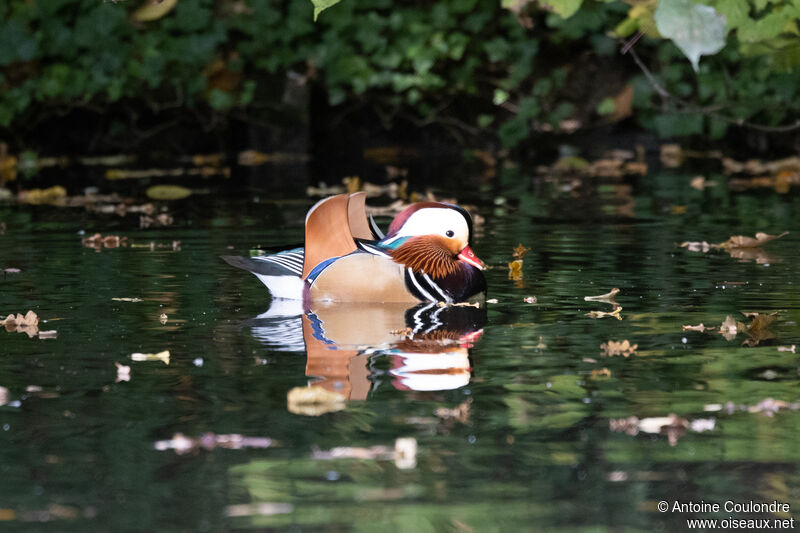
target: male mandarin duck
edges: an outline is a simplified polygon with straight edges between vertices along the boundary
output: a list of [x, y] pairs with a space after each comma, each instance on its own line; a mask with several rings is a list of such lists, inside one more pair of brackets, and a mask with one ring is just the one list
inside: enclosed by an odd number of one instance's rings
[[455, 303], [481, 296], [487, 289], [482, 271], [485, 265], [474, 253], [469, 245], [472, 227], [471, 218], [467, 211], [457, 205], [435, 202], [424, 202], [411, 205], [395, 217], [384, 237], [371, 218], [367, 218], [365, 204], [366, 194], [362, 193], [342, 194], [324, 199], [310, 209], [305, 219], [305, 247], [283, 251], [273, 255], [248, 258], [231, 256], [221, 257], [229, 264], [252, 272], [265, 284], [274, 298], [294, 299], [309, 302], [394, 302], [417, 303], [423, 301]]

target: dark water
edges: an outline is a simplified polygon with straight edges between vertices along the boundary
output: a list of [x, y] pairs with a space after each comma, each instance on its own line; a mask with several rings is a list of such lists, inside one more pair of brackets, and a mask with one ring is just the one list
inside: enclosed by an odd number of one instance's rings
[[[278, 198], [267, 191], [239, 196], [195, 196], [169, 205], [176, 222], [165, 228], [138, 229], [138, 215], [102, 215], [74, 207], [0, 205], [0, 267], [22, 269], [0, 281], [0, 314], [34, 311], [58, 338], [44, 339], [0, 330], [0, 441], [0, 525], [15, 531], [392, 531], [685, 530], [687, 518], [791, 518], [800, 507], [798, 358], [777, 348], [799, 344], [800, 195], [769, 190], [729, 191], [722, 176], [712, 176], [720, 185], [699, 192], [688, 185], [693, 175], [665, 174], [630, 180], [586, 180], [578, 190], [528, 179], [511, 170], [492, 191], [467, 198], [485, 218], [472, 247], [493, 268], [486, 273], [493, 302], [481, 309], [318, 308], [304, 318], [273, 306], [258, 279], [223, 263], [217, 256], [301, 242], [303, 215], [314, 200]], [[788, 235], [740, 258], [723, 251], [691, 252], [677, 245], [684, 241], [719, 242], [760, 231]], [[754, 321], [740, 312], [778, 313], [768, 325], [728, 340], [717, 332], [682, 331], [682, 325], [703, 325], [718, 329], [728, 314], [747, 327]], [[287, 393], [313, 382], [350, 399], [305, 408], [287, 403]], [[726, 511], [725, 501], [788, 503], [789, 514]], [[661, 501], [719, 503], [719, 513], [658, 512]], [[96, 232], [127, 237], [127, 246], [97, 251], [82, 244], [82, 237]], [[586, 317], [591, 310], [612, 312], [612, 303], [583, 300], [618, 287], [619, 319]], [[509, 279], [507, 264], [517, 243], [528, 246], [520, 281]], [[625, 340], [638, 345], [634, 354], [606, 356], [600, 344]], [[167, 350], [170, 360], [131, 360], [134, 353], [155, 354]], [[130, 366], [129, 380], [118, 381], [117, 363]]]

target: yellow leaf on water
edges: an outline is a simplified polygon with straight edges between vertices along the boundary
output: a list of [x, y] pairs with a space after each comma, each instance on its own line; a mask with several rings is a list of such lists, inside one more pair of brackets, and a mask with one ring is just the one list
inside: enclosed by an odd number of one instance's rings
[[520, 243], [515, 247], [513, 252], [513, 256], [515, 259], [519, 259], [521, 260], [524, 256], [525, 254], [531, 250], [531, 248], [525, 247]]
[[131, 17], [134, 21], [141, 22], [147, 22], [157, 20], [161, 18], [171, 11], [177, 4], [178, 0], [145, 0], [144, 4], [133, 13]]
[[177, 200], [184, 199], [192, 194], [192, 190], [182, 186], [174, 185], [158, 185], [147, 188], [146, 195], [150, 198], [156, 200]]

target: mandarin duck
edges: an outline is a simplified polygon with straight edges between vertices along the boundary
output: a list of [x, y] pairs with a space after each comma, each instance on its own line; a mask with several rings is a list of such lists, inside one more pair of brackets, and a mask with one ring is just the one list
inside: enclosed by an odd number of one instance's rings
[[362, 193], [342, 194], [323, 199], [310, 209], [305, 218], [305, 246], [266, 256], [252, 257], [222, 256], [227, 263], [255, 274], [267, 287], [274, 298], [294, 299], [306, 302], [394, 302], [417, 303], [422, 301], [454, 303], [466, 301], [485, 294], [486, 283], [482, 272], [484, 265], [469, 246], [473, 223], [467, 211], [457, 205], [435, 202], [424, 202], [411, 205], [396, 216], [384, 236], [371, 218], [366, 215], [366, 194]]

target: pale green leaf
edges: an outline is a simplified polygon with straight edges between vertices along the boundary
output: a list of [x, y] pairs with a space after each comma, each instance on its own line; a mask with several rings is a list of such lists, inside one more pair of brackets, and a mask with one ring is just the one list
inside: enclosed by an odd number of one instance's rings
[[342, 0], [311, 0], [314, 7], [313, 19], [316, 23], [318, 17], [321, 12], [330, 7], [340, 2]]
[[672, 40], [690, 61], [697, 72], [700, 56], [716, 54], [725, 46], [726, 26], [725, 16], [719, 15], [713, 7], [693, 3], [689, 0], [660, 0], [654, 16], [658, 31], [663, 36]]
[[540, 0], [540, 2], [552, 8], [557, 14], [566, 19], [572, 16], [580, 7], [582, 3], [582, 0]]

